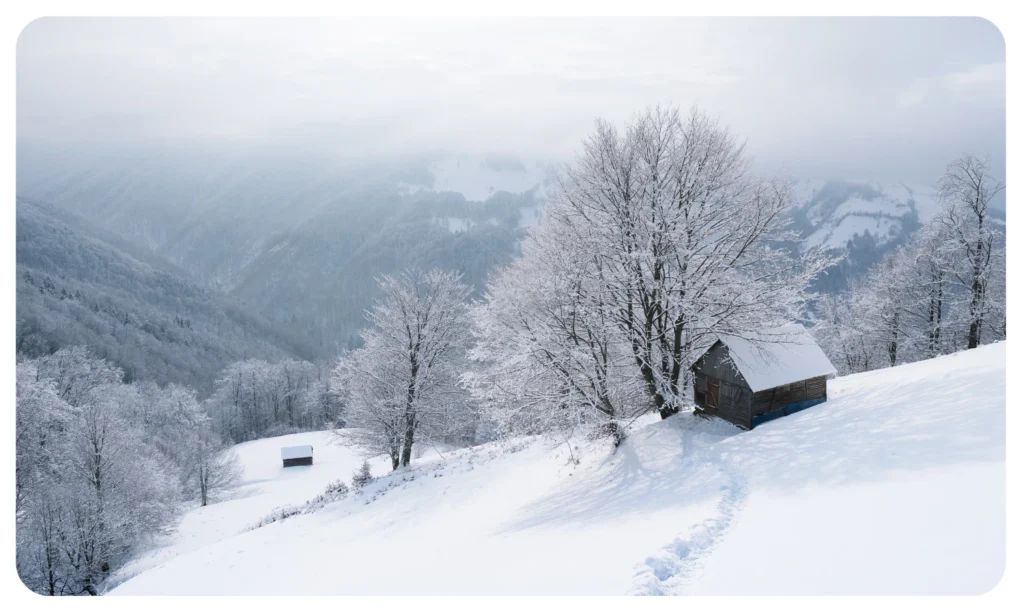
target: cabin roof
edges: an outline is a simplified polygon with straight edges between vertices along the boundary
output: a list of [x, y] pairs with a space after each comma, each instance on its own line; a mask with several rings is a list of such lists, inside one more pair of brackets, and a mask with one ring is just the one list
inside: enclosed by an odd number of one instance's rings
[[831, 376], [836, 374], [836, 369], [805, 328], [798, 324], [790, 324], [767, 330], [752, 338], [724, 335], [718, 338], [728, 349], [730, 358], [754, 393], [783, 385], [821, 376]]
[[299, 445], [301, 446], [281, 447], [281, 454], [282, 460], [312, 457], [313, 453], [313, 449], [311, 445]]

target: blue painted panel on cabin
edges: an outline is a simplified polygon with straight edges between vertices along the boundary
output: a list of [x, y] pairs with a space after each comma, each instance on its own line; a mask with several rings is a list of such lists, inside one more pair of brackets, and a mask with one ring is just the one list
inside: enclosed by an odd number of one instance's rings
[[760, 424], [785, 416], [789, 415], [812, 406], [825, 402], [828, 398], [822, 397], [789, 404], [771, 412], [752, 417], [752, 428]]

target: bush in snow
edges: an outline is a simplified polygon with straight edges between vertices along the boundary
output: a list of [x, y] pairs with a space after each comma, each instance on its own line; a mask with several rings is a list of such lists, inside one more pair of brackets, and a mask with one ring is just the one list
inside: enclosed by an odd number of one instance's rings
[[591, 433], [589, 438], [593, 440], [607, 439], [611, 439], [614, 447], [617, 449], [626, 438], [626, 431], [622, 428], [618, 422], [610, 421], [598, 425]]
[[328, 484], [325, 488], [324, 492], [300, 505], [295, 505], [276, 508], [257, 522], [249, 526], [246, 530], [252, 530], [302, 514], [318, 511], [328, 504], [341, 500], [349, 494], [349, 487], [339, 479]]
[[342, 497], [348, 494], [349, 490], [348, 486], [340, 479], [328, 484], [325, 489], [324, 494], [328, 496]]
[[373, 478], [368, 460], [367, 462], [365, 459], [359, 470], [353, 475], [352, 482], [353, 488], [358, 489], [371, 482]]

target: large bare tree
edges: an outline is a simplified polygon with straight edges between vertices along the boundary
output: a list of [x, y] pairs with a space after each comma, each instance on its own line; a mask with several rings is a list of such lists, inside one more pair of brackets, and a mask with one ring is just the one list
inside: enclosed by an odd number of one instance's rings
[[689, 382], [688, 367], [695, 354], [723, 333], [754, 337], [759, 331], [800, 315], [809, 282], [832, 262], [816, 250], [793, 258], [780, 244], [796, 236], [785, 229], [791, 200], [788, 181], [753, 177], [742, 145], [714, 120], [697, 110], [684, 117], [675, 109], [654, 108], [638, 116], [622, 133], [609, 123], [600, 120], [595, 131], [584, 143], [582, 152], [565, 173], [549, 216], [575, 233], [565, 239], [579, 242], [595, 257], [603, 276], [598, 295], [590, 298], [612, 306], [611, 317], [625, 341], [651, 400], [664, 418], [678, 411], [685, 400]]

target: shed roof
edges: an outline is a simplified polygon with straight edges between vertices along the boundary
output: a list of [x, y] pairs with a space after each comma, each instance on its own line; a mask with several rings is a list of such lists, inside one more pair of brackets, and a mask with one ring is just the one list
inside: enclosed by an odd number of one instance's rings
[[800, 324], [790, 324], [765, 331], [753, 339], [722, 335], [719, 339], [729, 350], [730, 357], [754, 393], [760, 391], [816, 377], [835, 375], [837, 371], [806, 329]]
[[281, 449], [281, 454], [282, 460], [312, 457], [313, 453], [313, 447], [310, 445], [299, 445], [301, 446], [283, 447]]

